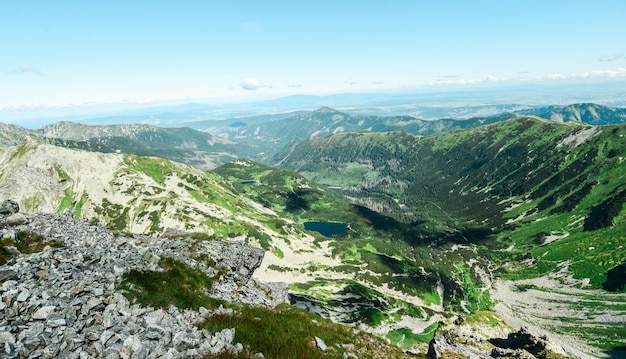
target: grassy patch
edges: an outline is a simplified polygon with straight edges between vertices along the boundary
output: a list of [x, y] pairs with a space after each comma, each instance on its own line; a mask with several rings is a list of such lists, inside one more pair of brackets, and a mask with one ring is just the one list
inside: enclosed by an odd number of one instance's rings
[[499, 324], [504, 323], [504, 319], [494, 312], [488, 311], [478, 311], [465, 317], [465, 322], [471, 325], [483, 325], [494, 326]]
[[456, 270], [455, 274], [460, 282], [463, 293], [463, 299], [465, 302], [465, 308], [471, 312], [474, 312], [484, 310], [489, 310], [493, 305], [490, 298], [488, 289], [483, 288], [476, 283], [472, 277], [470, 269], [466, 267], [465, 263], [456, 263], [454, 266]]
[[160, 263], [164, 271], [138, 271], [134, 270], [123, 274], [120, 288], [125, 291], [126, 297], [143, 305], [157, 308], [162, 307], [166, 308], [172, 305], [182, 308], [190, 308], [197, 309], [201, 306], [211, 308], [224, 303], [207, 296], [204, 292], [212, 287], [213, 280], [201, 271], [186, 266], [182, 263], [171, 258], [163, 258]]
[[426, 292], [420, 293], [420, 295], [423, 299], [426, 306], [433, 304], [437, 305], [441, 305], [441, 299], [438, 292], [437, 291], [433, 291], [431, 292]]
[[126, 159], [125, 164], [135, 170], [143, 173], [158, 183], [163, 184], [166, 177], [172, 174], [172, 167], [170, 162], [162, 159], [134, 156], [127, 156]]
[[28, 254], [40, 252], [47, 246], [58, 248], [63, 246], [61, 243], [53, 240], [47, 242], [42, 235], [24, 231], [19, 231], [17, 234], [17, 243], [10, 238], [5, 238], [0, 241], [0, 265], [7, 263], [13, 256], [13, 252], [6, 247], [13, 246], [22, 254]]
[[74, 208], [75, 200], [76, 195], [71, 188], [66, 188], [64, 191], [64, 196], [60, 203], [59, 204], [57, 210], [57, 212], [62, 212], [68, 209], [72, 209]]
[[[375, 343], [382, 340], [363, 333], [356, 334], [353, 330], [345, 326], [337, 324], [287, 304], [282, 304], [275, 308], [256, 307], [244, 306], [234, 315], [219, 315], [208, 318], [200, 327], [212, 331], [218, 331], [224, 328], [235, 328], [235, 342], [241, 342], [249, 353], [262, 352], [266, 358], [280, 359], [285, 358], [341, 358], [344, 351], [337, 346], [343, 344], [354, 344], [357, 348], [371, 341]], [[387, 347], [384, 356], [374, 350], [359, 353], [359, 358], [370, 358], [379, 357], [398, 358], [403, 356], [399, 348]], [[324, 352], [316, 348], [311, 344], [315, 336], [320, 338], [328, 345], [328, 350]]]
[[422, 343], [428, 343], [432, 340], [439, 325], [438, 323], [433, 323], [426, 328], [420, 333], [416, 333], [412, 332], [409, 328], [401, 328], [394, 330], [390, 331], [387, 336], [391, 343], [405, 349], [409, 348], [417, 344]]

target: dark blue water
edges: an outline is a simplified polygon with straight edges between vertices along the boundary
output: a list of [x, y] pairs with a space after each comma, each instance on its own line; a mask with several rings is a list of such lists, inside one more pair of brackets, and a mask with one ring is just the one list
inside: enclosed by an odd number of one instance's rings
[[341, 235], [346, 234], [347, 230], [347, 225], [343, 223], [331, 222], [305, 222], [304, 225], [305, 230], [315, 231], [327, 237], [331, 237], [335, 235]]
[[240, 182], [241, 184], [246, 185], [253, 185], [257, 184], [257, 181], [255, 180], [246, 180], [248, 181], [244, 181]]

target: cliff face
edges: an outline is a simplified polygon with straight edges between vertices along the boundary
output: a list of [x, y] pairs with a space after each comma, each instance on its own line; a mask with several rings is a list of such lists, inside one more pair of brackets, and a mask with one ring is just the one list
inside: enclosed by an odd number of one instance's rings
[[[194, 239], [190, 233], [170, 231], [160, 238], [127, 234], [111, 231], [95, 223], [72, 218], [70, 214], [31, 214], [15, 213], [17, 208], [8, 203], [1, 212], [0, 219], [4, 265], [0, 266], [0, 344], [4, 350], [0, 356], [8, 358], [47, 357], [120, 357], [127, 358], [184, 357], [215, 354], [225, 350], [235, 353], [243, 349], [242, 345], [234, 342], [234, 330], [228, 328], [214, 333], [199, 329], [195, 326], [205, 317], [233, 310], [220, 307], [211, 309], [185, 310], [172, 306], [168, 308], [143, 307], [132, 303], [119, 287], [125, 272], [143, 273], [164, 271], [160, 264], [164, 258], [171, 258], [214, 279], [209, 296], [261, 306], [274, 306], [287, 300], [287, 285], [258, 283], [250, 277], [262, 260], [264, 251], [235, 242], [209, 241]], [[32, 248], [36, 240], [44, 246], [41, 251], [34, 253], [19, 253], [18, 248]]]

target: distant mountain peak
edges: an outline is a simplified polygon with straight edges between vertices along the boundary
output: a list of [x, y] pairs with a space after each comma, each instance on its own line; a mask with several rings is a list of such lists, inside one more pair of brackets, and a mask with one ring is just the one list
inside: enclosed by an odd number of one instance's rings
[[339, 113], [341, 112], [337, 110], [330, 107], [325, 106], [313, 111], [316, 113]]

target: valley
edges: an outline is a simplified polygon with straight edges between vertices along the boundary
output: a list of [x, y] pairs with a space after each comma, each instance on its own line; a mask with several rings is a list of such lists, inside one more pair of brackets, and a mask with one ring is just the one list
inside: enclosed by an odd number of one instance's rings
[[[483, 311], [495, 311], [516, 330], [525, 325], [538, 335], [546, 335], [573, 355], [617, 358], [625, 353], [626, 276], [622, 275], [626, 260], [626, 163], [626, 131], [623, 110], [581, 105], [504, 114], [461, 120], [424, 121], [409, 116], [384, 118], [368, 115], [351, 115], [328, 108], [286, 116], [271, 116], [248, 126], [244, 121], [211, 134], [188, 129], [164, 129], [142, 126], [89, 126], [61, 123], [34, 132], [9, 126], [0, 128], [5, 147], [0, 150], [0, 197], [16, 200], [26, 212], [70, 212], [76, 217], [100, 222], [115, 230], [158, 236], [169, 228], [192, 230], [216, 239], [236, 240], [265, 250], [265, 256], [254, 277], [266, 282], [288, 282], [290, 302], [296, 307], [375, 334], [404, 349], [425, 352], [424, 346], [449, 324]], [[311, 228], [311, 223], [339, 225], [338, 233]]]

